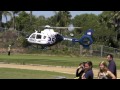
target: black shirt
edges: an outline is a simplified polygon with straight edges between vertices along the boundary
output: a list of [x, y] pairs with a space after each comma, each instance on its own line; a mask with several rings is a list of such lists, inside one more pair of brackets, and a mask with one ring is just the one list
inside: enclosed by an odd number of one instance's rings
[[76, 77], [80, 77], [78, 78], [81, 79], [83, 72], [84, 74], [84, 69], [82, 69], [79, 73], [79, 67], [76, 71]]

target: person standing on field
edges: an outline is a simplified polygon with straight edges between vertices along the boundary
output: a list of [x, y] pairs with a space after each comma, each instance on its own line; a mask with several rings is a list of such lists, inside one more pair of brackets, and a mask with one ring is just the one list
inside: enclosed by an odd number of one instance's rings
[[8, 50], [8, 56], [10, 56], [11, 49], [11, 45], [9, 45]]
[[86, 62], [82, 62], [82, 64], [81, 62], [76, 70], [76, 77], [73, 79], [81, 79], [82, 77], [83, 72], [84, 74], [84, 66]]
[[116, 77], [117, 79], [117, 70], [115, 61], [113, 59], [113, 55], [112, 54], [108, 54], [107, 57], [107, 61], [109, 62], [108, 67], [109, 71], [111, 71]]
[[82, 75], [82, 79], [94, 79], [94, 74], [92, 69], [93, 65], [91, 61], [87, 61], [84, 66], [84, 70], [85, 69], [83, 74]]
[[105, 61], [101, 61], [103, 62], [100, 62], [99, 67], [100, 68], [98, 74], [98, 79], [116, 79], [115, 75], [110, 71], [108, 69], [107, 63]]

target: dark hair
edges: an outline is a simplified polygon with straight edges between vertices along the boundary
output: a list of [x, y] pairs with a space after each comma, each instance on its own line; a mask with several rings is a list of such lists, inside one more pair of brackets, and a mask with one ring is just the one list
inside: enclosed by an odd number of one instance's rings
[[84, 66], [86, 62], [82, 62], [80, 63], [79, 64], [79, 65], [83, 64]]
[[90, 66], [91, 66], [92, 69], [93, 65], [91, 61], [87, 61], [86, 63]]
[[109, 55], [112, 59], [113, 57], [113, 55], [111, 54], [107, 54], [107, 57]]

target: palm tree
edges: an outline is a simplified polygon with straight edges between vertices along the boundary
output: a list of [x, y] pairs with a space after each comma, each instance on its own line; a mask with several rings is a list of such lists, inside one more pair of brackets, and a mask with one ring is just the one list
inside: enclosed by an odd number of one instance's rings
[[30, 25], [32, 25], [32, 11], [30, 11]]
[[58, 26], [63, 26], [63, 27], [68, 25], [69, 24], [71, 19], [71, 15], [69, 11], [54, 11], [55, 17], [56, 17], [56, 21]]
[[55, 26], [59, 26], [58, 23], [58, 12], [60, 11], [53, 11], [54, 15], [54, 17], [52, 17], [53, 19], [56, 24]]
[[3, 11], [3, 14], [1, 14], [5, 17], [6, 21], [7, 24], [8, 21], [7, 16], [10, 16], [12, 19], [12, 14], [8, 11]]
[[15, 20], [15, 14], [17, 14], [21, 11], [10, 11], [12, 12], [13, 20], [13, 27], [16, 31]]
[[[69, 11], [56, 11], [58, 12], [54, 11], [55, 16], [56, 20], [56, 26], [60, 26], [64, 27], [69, 25], [71, 19], [71, 15]], [[60, 29], [60, 33], [63, 33], [61, 31]]]
[[10, 16], [12, 19], [12, 15], [11, 12], [7, 11], [3, 11], [3, 16], [5, 17], [6, 21], [6, 25], [7, 27], [7, 23], [8, 21], [7, 16]]

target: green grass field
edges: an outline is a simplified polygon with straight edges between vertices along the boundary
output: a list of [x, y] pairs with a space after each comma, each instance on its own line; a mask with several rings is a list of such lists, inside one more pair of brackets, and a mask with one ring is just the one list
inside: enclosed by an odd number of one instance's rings
[[72, 74], [67, 74], [55, 72], [46, 71], [34, 70], [19, 69], [4, 68], [0, 68], [0, 79], [55, 79], [59, 76], [66, 77], [68, 79], [72, 79], [76, 76]]
[[[46, 65], [61, 66], [68, 66], [72, 67], [76, 66], [74, 67], [78, 66], [79, 63], [85, 61], [92, 61], [93, 63], [93, 68], [98, 68], [98, 66], [101, 60], [102, 62], [102, 60], [106, 61], [106, 58], [96, 57], [77, 57], [73, 56], [75, 57], [71, 56], [58, 56], [46, 55], [42, 55], [38, 54], [40, 55], [28, 54], [18, 54], [14, 55], [16, 54], [10, 56], [3, 54], [5, 55], [0, 55], [0, 62], [12, 63], [25, 64], [39, 64]], [[120, 59], [116, 59], [115, 57], [115, 61], [117, 65], [117, 68], [120, 69]]]

